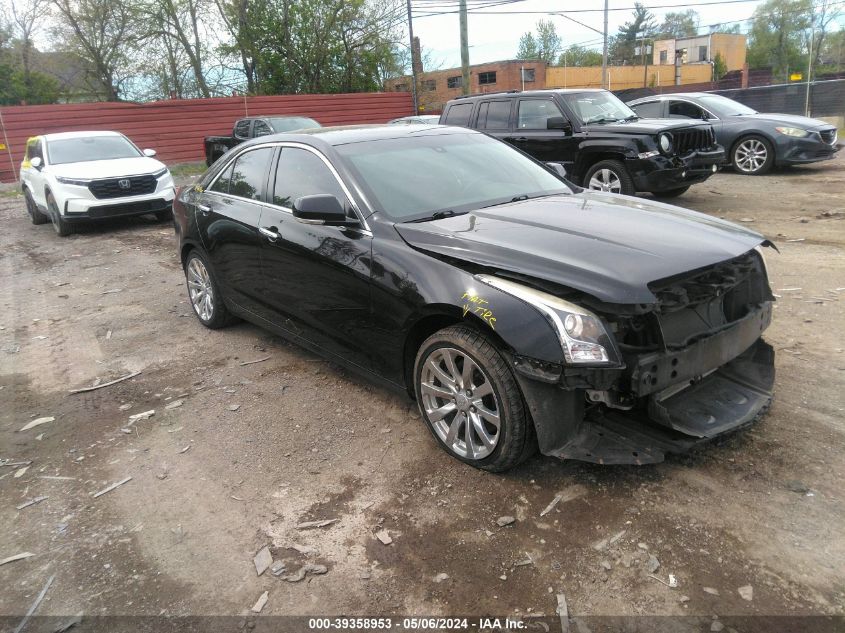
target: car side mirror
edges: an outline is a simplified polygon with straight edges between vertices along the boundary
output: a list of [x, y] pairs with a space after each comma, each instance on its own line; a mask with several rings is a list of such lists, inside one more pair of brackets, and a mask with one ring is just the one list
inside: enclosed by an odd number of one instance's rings
[[567, 173], [565, 167], [561, 163], [557, 162], [546, 162], [545, 165], [552, 170], [555, 174], [564, 179], [568, 178], [567, 177]]
[[570, 123], [563, 117], [549, 117], [547, 120], [547, 129], [556, 129], [561, 130], [568, 134], [572, 132], [572, 127]]
[[143, 153], [146, 157], [152, 157], [156, 156], [157, 152], [153, 149], [145, 149], [144, 148]]
[[38, 170], [40, 170], [42, 166], [42, 160], [41, 158], [36, 156], [36, 157], [31, 158], [29, 162], [32, 167]]
[[317, 194], [297, 198], [294, 202], [292, 211], [293, 215], [298, 221], [309, 224], [330, 225], [345, 225], [351, 223], [343, 206], [338, 198], [330, 194]]

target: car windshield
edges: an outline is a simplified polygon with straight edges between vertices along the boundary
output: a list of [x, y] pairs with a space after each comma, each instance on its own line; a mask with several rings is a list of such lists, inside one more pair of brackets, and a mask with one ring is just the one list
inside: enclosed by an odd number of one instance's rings
[[50, 164], [64, 164], [77, 162], [94, 161], [139, 157], [143, 154], [127, 139], [122, 136], [95, 136], [48, 140], [47, 149]]
[[349, 144], [337, 147], [347, 166], [355, 174], [376, 207], [395, 221], [404, 222], [429, 218], [439, 212], [443, 215], [458, 214], [517, 199], [571, 193], [565, 184], [542, 166], [506, 144], [481, 134], [460, 131], [453, 134], [423, 135]]
[[611, 122], [638, 118], [633, 110], [611, 93], [607, 92], [588, 92], [584, 93], [563, 94], [562, 98], [573, 112], [580, 120], [581, 124]]
[[701, 104], [718, 116], [738, 116], [756, 114], [756, 111], [734, 100], [718, 95], [705, 95], [697, 98]]
[[281, 117], [279, 118], [272, 118], [268, 119], [270, 125], [275, 132], [279, 133], [302, 129], [317, 128], [322, 126], [316, 121], [307, 117]]

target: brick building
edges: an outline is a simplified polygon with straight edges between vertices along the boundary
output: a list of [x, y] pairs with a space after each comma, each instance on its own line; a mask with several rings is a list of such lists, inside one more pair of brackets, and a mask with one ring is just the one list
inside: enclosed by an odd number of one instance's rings
[[[541, 89], [546, 87], [546, 62], [539, 60], [505, 60], [470, 66], [470, 82], [469, 93], [499, 92], [508, 90]], [[425, 72], [418, 75], [418, 99], [422, 113], [439, 113], [447, 101], [463, 94], [461, 67], [450, 69]], [[385, 91], [411, 92], [412, 79], [411, 75], [385, 81]]]

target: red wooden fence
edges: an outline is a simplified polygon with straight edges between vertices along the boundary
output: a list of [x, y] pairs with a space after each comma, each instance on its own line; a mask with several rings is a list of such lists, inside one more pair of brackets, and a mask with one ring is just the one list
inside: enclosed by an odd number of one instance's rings
[[15, 180], [24, 151], [26, 139], [35, 135], [64, 131], [97, 130], [112, 130], [124, 133], [140, 147], [156, 149], [159, 159], [169, 164], [204, 160], [203, 138], [208, 135], [229, 135], [236, 119], [248, 115], [303, 115], [313, 118], [325, 126], [367, 123], [383, 123], [393, 118], [410, 115], [414, 111], [410, 93], [365, 93], [322, 95], [299, 95], [172, 100], [140, 104], [128, 103], [92, 103], [5, 107], [1, 109], [5, 137], [0, 133], [0, 142], [7, 146], [0, 154], [0, 182], [10, 182]]

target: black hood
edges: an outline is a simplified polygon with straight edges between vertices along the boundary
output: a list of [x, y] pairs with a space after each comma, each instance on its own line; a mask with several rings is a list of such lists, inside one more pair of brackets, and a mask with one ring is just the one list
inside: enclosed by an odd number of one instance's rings
[[655, 303], [656, 299], [647, 286], [651, 282], [704, 267], [739, 256], [765, 241], [762, 235], [737, 225], [699, 213], [660, 203], [612, 194], [586, 191], [575, 195], [560, 195], [497, 206], [450, 218], [420, 223], [396, 224], [395, 228], [406, 242], [420, 250], [553, 282], [587, 293], [605, 302], [629, 304]]
[[778, 125], [785, 125], [808, 130], [814, 130], [831, 128], [835, 130], [835, 126], [823, 121], [798, 115], [794, 115], [774, 113], [757, 113], [748, 115], [739, 115], [731, 118], [732, 120], [743, 121], [750, 121], [748, 120], [771, 123]]
[[664, 131], [669, 131], [684, 128], [710, 127], [709, 123], [692, 119], [677, 120], [665, 119], [635, 119], [637, 120], [602, 123], [592, 123], [584, 126], [588, 132], [594, 132], [598, 133], [602, 131], [625, 134], [645, 134], [654, 135]]

